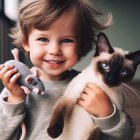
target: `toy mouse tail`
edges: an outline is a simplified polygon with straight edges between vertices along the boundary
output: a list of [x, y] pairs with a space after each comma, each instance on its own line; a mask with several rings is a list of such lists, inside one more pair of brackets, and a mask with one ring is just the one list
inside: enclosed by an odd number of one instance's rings
[[24, 121], [21, 125], [21, 129], [22, 131], [21, 136], [19, 140], [25, 140], [26, 133], [26, 129]]
[[15, 48], [12, 50], [11, 51], [13, 55], [15, 60], [19, 61], [19, 52], [17, 48]]

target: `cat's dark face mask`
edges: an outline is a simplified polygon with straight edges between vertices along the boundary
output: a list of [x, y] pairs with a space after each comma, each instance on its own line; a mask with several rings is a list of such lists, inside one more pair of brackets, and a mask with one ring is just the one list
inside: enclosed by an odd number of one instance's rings
[[[105, 34], [104, 33], [100, 33], [97, 38], [97, 43], [95, 52], [94, 57], [96, 57], [100, 56], [103, 52], [107, 53], [111, 55], [111, 57], [100, 60], [100, 57], [99, 60], [97, 63], [97, 71], [101, 74], [103, 81], [107, 86], [112, 87], [118, 86], [122, 83], [125, 83], [131, 81], [134, 76], [137, 66], [140, 62], [140, 51], [132, 52], [125, 55], [122, 54], [117, 52], [118, 51], [114, 50]], [[104, 55], [103, 53], [102, 55]]]
[[136, 70], [134, 66], [133, 62], [129, 62], [129, 66], [128, 63], [128, 61], [131, 61], [126, 59], [125, 60], [124, 56], [119, 55], [121, 54], [113, 53], [111, 59], [110, 59], [107, 61], [99, 61], [97, 64], [97, 68], [99, 72], [102, 77], [103, 81], [107, 86], [112, 87], [119, 86], [121, 83], [126, 82], [124, 83], [131, 81], [134, 75]]

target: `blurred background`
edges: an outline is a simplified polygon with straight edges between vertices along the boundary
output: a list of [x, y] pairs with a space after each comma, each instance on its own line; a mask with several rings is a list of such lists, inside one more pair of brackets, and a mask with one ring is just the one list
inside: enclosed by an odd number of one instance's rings
[[[105, 31], [104, 31], [107, 35], [110, 41], [113, 46], [120, 47], [126, 50], [131, 51], [135, 51], [139, 49], [140, 49], [140, 0], [109, 0], [94, 0], [99, 9], [104, 12], [111, 12], [113, 16], [113, 26]], [[0, 0], [0, 64], [3, 63], [11, 58], [11, 54], [10, 50], [14, 47], [11, 42], [13, 41], [9, 38], [9, 36], [10, 28], [14, 26], [16, 22], [17, 16], [18, 6], [21, 0]], [[137, 130], [134, 139], [136, 140], [140, 140], [140, 101], [136, 98], [134, 98], [135, 106], [131, 106], [127, 107], [126, 108], [131, 115], [134, 119], [134, 120], [137, 125]], [[90, 62], [94, 53], [94, 49], [82, 60], [77, 64], [74, 68], [78, 70], [81, 70], [87, 66]], [[133, 82], [129, 84], [133, 85], [138, 91], [139, 93], [140, 89], [140, 66], [139, 66], [133, 81]], [[22, 61], [30, 65], [30, 63], [23, 55], [22, 57]], [[3, 86], [0, 80], [0, 91], [2, 90]]]
[[[112, 13], [113, 17], [113, 23], [112, 27], [104, 31], [107, 35], [110, 40], [110, 41], [113, 46], [122, 48], [129, 51], [135, 51], [139, 49], [140, 51], [140, 0], [94, 0], [101, 11], [106, 12], [104, 13], [108, 12]], [[90, 62], [94, 52], [94, 49], [92, 53], [91, 51], [88, 56], [85, 58], [75, 67], [79, 69], [79, 70], [82, 69], [90, 63], [86, 63], [89, 62]], [[135, 76], [135, 80], [140, 80], [140, 65]]]

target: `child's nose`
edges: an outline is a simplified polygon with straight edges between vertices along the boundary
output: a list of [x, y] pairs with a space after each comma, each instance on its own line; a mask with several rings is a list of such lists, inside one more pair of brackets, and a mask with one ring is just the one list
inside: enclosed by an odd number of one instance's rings
[[50, 44], [48, 49], [48, 53], [51, 55], [61, 55], [62, 54], [61, 45], [60, 47], [59, 43], [54, 42]]

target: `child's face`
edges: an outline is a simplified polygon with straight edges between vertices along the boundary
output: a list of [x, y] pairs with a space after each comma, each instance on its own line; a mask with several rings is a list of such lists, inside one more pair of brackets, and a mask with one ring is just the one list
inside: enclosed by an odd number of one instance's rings
[[41, 31], [33, 28], [29, 36], [28, 40], [28, 44], [23, 44], [24, 49], [28, 52], [30, 53], [30, 58], [33, 64], [40, 69], [41, 74], [41, 78], [44, 80], [60, 80], [64, 72], [73, 67], [76, 63], [78, 59], [78, 40], [76, 34], [76, 18], [74, 13], [71, 13], [64, 15], [57, 20], [50, 26], [48, 30], [45, 30]]

